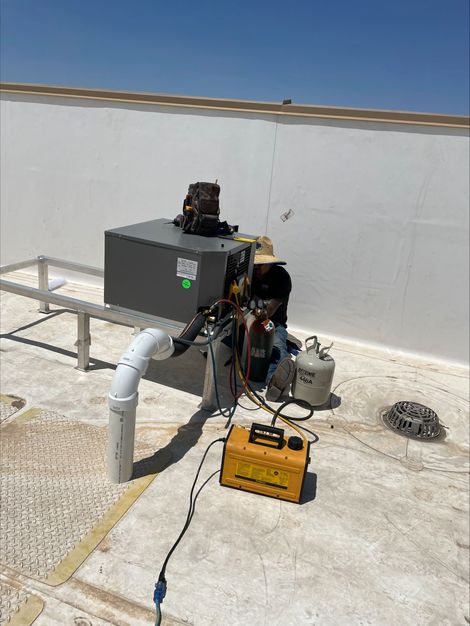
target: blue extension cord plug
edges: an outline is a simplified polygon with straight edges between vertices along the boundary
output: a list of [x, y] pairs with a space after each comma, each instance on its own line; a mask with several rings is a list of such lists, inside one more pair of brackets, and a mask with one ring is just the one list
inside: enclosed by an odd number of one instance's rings
[[166, 594], [167, 584], [165, 579], [161, 580], [159, 580], [155, 585], [154, 593], [153, 596], [153, 600], [155, 604], [160, 605], [163, 601], [164, 598]]

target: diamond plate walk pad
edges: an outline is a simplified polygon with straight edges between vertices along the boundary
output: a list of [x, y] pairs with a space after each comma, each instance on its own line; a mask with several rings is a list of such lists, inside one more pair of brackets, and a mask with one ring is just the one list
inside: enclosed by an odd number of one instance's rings
[[30, 594], [21, 589], [12, 586], [0, 580], [0, 626], [8, 625], [9, 626], [30, 626], [42, 611], [44, 604], [42, 600], [36, 596]]
[[[155, 477], [154, 473], [120, 485], [111, 484], [107, 479], [105, 466], [107, 429], [67, 419], [48, 411], [32, 409], [1, 427], [0, 446], [1, 471], [0, 476], [0, 562], [21, 573], [55, 586], [67, 580], [152, 481]], [[136, 452], [142, 456], [152, 452], [147, 448], [136, 446]]]
[[23, 399], [13, 395], [0, 394], [0, 423], [6, 420], [12, 415], [24, 407], [27, 402]]

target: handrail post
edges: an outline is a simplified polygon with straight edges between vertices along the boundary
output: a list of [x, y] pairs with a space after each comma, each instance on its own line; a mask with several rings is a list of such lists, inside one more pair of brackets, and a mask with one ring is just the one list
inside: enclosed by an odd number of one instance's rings
[[77, 365], [76, 369], [82, 371], [87, 371], [89, 368], [90, 346], [91, 342], [90, 327], [90, 318], [89, 314], [79, 311], [77, 315], [77, 343], [76, 341], [78, 357]]
[[[38, 262], [38, 286], [40, 290], [48, 291], [48, 286], [49, 282], [48, 277], [48, 266], [47, 261], [44, 256], [39, 256], [37, 260]], [[39, 302], [39, 312], [46, 314], [50, 313], [49, 303], [45, 302]]]

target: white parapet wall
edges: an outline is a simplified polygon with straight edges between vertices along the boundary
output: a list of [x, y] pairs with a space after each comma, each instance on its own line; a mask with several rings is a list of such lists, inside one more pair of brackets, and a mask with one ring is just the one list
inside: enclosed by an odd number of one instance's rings
[[469, 131], [458, 127], [348, 119], [333, 119], [304, 115], [282, 115], [271, 112], [218, 109], [6, 92], [1, 95], [1, 260], [4, 264], [43, 254], [103, 267], [104, 230], [150, 219], [177, 215], [189, 183], [217, 179], [221, 187], [221, 217], [246, 232], [271, 236], [276, 254], [287, 261], [294, 285], [289, 311], [289, 325], [315, 333], [342, 337], [458, 362], [468, 360], [469, 267], [468, 250], [469, 180]]

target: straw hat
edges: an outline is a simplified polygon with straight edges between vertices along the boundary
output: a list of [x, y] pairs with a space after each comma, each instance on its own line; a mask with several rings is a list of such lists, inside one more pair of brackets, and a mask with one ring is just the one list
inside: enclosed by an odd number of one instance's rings
[[272, 242], [270, 238], [266, 236], [260, 236], [257, 240], [256, 245], [256, 249], [254, 263], [255, 265], [262, 264], [272, 264], [285, 265], [286, 263], [274, 255], [273, 250], [273, 246]]

